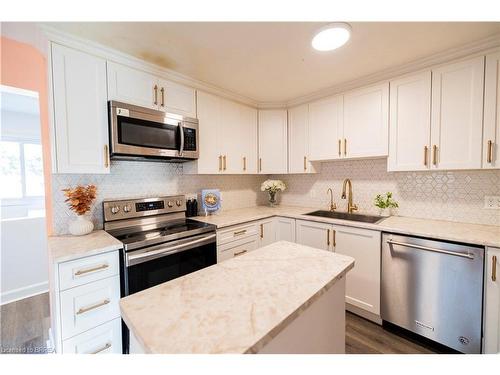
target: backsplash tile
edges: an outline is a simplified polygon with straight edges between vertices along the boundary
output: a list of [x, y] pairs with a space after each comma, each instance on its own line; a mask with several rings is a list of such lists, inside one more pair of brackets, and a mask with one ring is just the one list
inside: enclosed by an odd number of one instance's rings
[[67, 206], [61, 189], [78, 185], [92, 184], [96, 185], [98, 189], [96, 201], [90, 214], [96, 228], [102, 228], [103, 221], [102, 214], [102, 199], [134, 198], [167, 195], [199, 193], [202, 188], [217, 188], [221, 190], [223, 209], [229, 209], [249, 207], [264, 203], [266, 198], [264, 193], [259, 190], [261, 182], [265, 180], [266, 176], [252, 175], [225, 176], [217, 175], [184, 175], [182, 164], [150, 162], [112, 161], [110, 174], [102, 175], [76, 174], [52, 174], [52, 195], [54, 223], [54, 234], [62, 234], [67, 232], [69, 222], [74, 216]]
[[354, 201], [359, 207], [359, 212], [377, 214], [378, 210], [372, 203], [377, 193], [394, 192], [394, 197], [399, 203], [398, 215], [422, 218], [429, 218], [483, 224], [500, 225], [500, 211], [483, 209], [484, 195], [500, 195], [500, 170], [423, 172], [387, 172], [386, 159], [339, 161], [323, 163], [319, 174], [309, 175], [278, 175], [270, 177], [284, 180], [289, 188], [278, 196], [282, 204], [328, 208], [329, 198], [325, 192], [331, 186], [338, 209], [345, 212], [347, 201], [340, 199], [343, 180], [348, 177], [352, 180]]

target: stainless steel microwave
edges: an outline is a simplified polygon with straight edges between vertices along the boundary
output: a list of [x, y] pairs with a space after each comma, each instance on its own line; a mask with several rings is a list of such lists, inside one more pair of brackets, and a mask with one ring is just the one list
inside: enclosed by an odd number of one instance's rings
[[152, 159], [179, 162], [193, 160], [199, 158], [198, 125], [198, 120], [180, 115], [169, 113], [115, 101], [109, 101], [110, 155], [112, 159], [148, 160]]

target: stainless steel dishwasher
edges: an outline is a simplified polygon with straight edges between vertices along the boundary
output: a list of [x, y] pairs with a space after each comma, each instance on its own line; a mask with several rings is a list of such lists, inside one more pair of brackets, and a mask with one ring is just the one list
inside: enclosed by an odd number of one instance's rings
[[384, 233], [382, 237], [382, 271], [381, 314], [382, 320], [406, 329], [463, 353], [481, 353], [484, 256], [484, 248], [480, 247]]

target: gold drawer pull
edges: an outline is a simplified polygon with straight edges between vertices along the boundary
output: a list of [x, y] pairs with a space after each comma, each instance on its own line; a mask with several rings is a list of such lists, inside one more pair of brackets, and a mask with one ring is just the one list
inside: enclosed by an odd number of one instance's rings
[[75, 276], [79, 276], [94, 272], [98, 271], [103, 270], [109, 267], [109, 265], [107, 264], [103, 264], [96, 267], [88, 269], [80, 270], [76, 271], [74, 274]]
[[488, 140], [487, 161], [488, 163], [492, 163], [493, 157], [493, 142], [490, 140]]
[[112, 345], [112, 344], [108, 342], [109, 343], [107, 343], [101, 348], [95, 351], [88, 353], [89, 354], [97, 354], [105, 350], [109, 349]]
[[496, 280], [496, 268], [497, 258], [498, 257], [494, 256], [492, 258], [492, 273], [491, 278], [494, 283]]
[[303, 159], [304, 167], [304, 171], [307, 171], [307, 158], [305, 155]]
[[107, 299], [101, 302], [84, 308], [80, 308], [76, 313], [78, 315], [88, 312], [102, 306], [106, 305], [110, 303], [110, 301], [111, 300]]
[[436, 166], [437, 164], [437, 156], [438, 150], [437, 145], [434, 145], [433, 148], [433, 165]]
[[262, 224], [260, 224], [260, 238], [263, 239], [264, 237], [264, 225]]
[[327, 232], [327, 245], [329, 248], [330, 244], [330, 229], [328, 229]]
[[341, 144], [342, 142], [340, 138], [338, 141], [338, 156], [341, 157]]
[[234, 236], [237, 236], [245, 234], [248, 231], [245, 229], [243, 230], [242, 230], [234, 232], [233, 233]]
[[344, 139], [344, 156], [348, 155], [347, 154], [347, 139]]
[[336, 247], [336, 230], [333, 230], [332, 238], [333, 240], [333, 247]]
[[246, 253], [248, 251], [246, 250], [242, 250], [242, 251], [235, 253], [234, 252], [234, 257], [242, 255]]
[[424, 149], [424, 166], [427, 166], [428, 162], [428, 146], [425, 146]]

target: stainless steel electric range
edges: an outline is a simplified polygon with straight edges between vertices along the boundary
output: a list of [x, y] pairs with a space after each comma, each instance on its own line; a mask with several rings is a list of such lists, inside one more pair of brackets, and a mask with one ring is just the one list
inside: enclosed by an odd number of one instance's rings
[[[167, 196], [156, 198], [134, 199], [107, 201], [103, 201], [104, 221], [104, 230], [122, 242], [123, 248], [120, 258], [121, 292], [122, 297], [129, 295], [212, 265], [216, 263], [216, 226], [186, 218], [186, 202], [184, 196]], [[128, 352], [128, 330], [124, 325], [123, 334], [123, 342], [124, 352]]]

